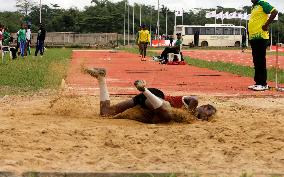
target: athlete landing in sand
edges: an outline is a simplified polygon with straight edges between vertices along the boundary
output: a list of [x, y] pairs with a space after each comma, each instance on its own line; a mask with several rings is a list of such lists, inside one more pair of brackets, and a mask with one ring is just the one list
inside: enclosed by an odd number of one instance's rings
[[[98, 80], [100, 91], [100, 115], [105, 117], [110, 116], [114, 116], [134, 107], [138, 105], [142, 108], [144, 112], [143, 115], [147, 115], [147, 120], [140, 121], [147, 123], [163, 123], [170, 122], [174, 120], [172, 112], [172, 107], [170, 103], [165, 100], [165, 95], [161, 90], [154, 88], [146, 88], [146, 82], [142, 80], [138, 80], [134, 82], [134, 84], [138, 91], [142, 92], [141, 93], [130, 99], [122, 102], [118, 104], [111, 106], [109, 93], [107, 88], [106, 81], [106, 70], [103, 68], [94, 68], [92, 69], [84, 69], [84, 72], [89, 74]], [[205, 105], [198, 107], [198, 102], [196, 98], [188, 96], [183, 96], [181, 100], [188, 112], [192, 114], [198, 118], [198, 119], [207, 120], [216, 113], [217, 110], [211, 105]]]

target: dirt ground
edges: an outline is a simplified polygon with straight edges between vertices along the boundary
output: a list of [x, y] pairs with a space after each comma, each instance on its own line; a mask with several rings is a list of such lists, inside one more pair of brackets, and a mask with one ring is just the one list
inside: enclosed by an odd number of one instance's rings
[[[99, 113], [99, 102], [98, 97], [94, 96], [52, 93], [43, 93], [31, 96], [7, 96], [0, 99], [0, 171], [11, 171], [15, 172], [34, 171], [79, 172], [116, 172], [121, 171], [134, 172], [138, 171], [165, 172], [179, 172], [214, 173], [221, 174], [228, 173], [240, 176], [244, 171], [253, 174], [267, 174], [284, 173], [284, 98], [270, 97], [261, 97], [257, 98], [247, 97], [221, 97], [199, 96], [200, 103], [210, 103], [216, 106], [218, 110], [217, 116], [209, 122], [196, 121], [192, 124], [173, 123], [167, 124], [145, 124], [130, 120], [116, 120], [109, 118], [100, 118]], [[113, 103], [126, 99], [125, 97], [112, 97]]]

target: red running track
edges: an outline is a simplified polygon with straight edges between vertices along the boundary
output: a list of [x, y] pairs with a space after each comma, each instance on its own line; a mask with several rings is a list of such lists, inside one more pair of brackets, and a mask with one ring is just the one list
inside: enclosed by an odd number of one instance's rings
[[272, 91], [260, 92], [248, 91], [247, 86], [253, 83], [253, 78], [242, 77], [228, 73], [215, 71], [207, 69], [194, 67], [187, 65], [181, 65], [177, 66], [173, 65], [161, 65], [156, 62], [151, 61], [149, 57], [147, 61], [142, 62], [137, 54], [133, 54], [121, 51], [114, 53], [107, 51], [73, 51], [72, 59], [66, 81], [69, 88], [79, 92], [97, 95], [99, 90], [96, 80], [91, 77], [80, 72], [82, 65], [89, 67], [103, 67], [107, 69], [107, 83], [111, 94], [118, 95], [125, 95], [138, 93], [133, 86], [133, 82], [138, 79], [142, 79], [147, 81], [148, 87], [155, 87], [161, 89], [168, 95], [207, 95], [236, 96], [249, 95], [258, 96], [271, 95], [282, 95], [282, 93]]
[[[244, 52], [244, 53], [239, 50], [184, 50], [183, 53], [185, 56], [189, 56], [193, 58], [205, 60], [210, 61], [220, 61], [228, 63], [234, 63], [240, 65], [249, 66], [253, 66], [252, 55], [250, 50]], [[272, 55], [267, 55], [267, 67], [275, 67], [276, 65], [276, 56]], [[279, 56], [279, 67], [283, 69], [284, 69], [284, 56]], [[267, 53], [271, 53], [268, 50]]]

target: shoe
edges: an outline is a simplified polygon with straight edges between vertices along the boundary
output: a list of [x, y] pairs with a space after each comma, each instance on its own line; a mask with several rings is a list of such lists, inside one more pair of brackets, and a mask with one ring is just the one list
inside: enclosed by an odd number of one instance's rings
[[160, 60], [158, 57], [154, 56], [153, 59], [153, 61], [159, 62]]
[[141, 61], [146, 61], [146, 58], [141, 57]]
[[145, 90], [146, 85], [146, 81], [142, 80], [136, 80], [134, 83], [134, 84], [137, 89], [138, 90], [142, 92], [146, 91]]
[[252, 89], [256, 87], [257, 86], [259, 85], [251, 85], [247, 87], [249, 88], [247, 89]]
[[89, 69], [87, 68], [83, 70], [85, 71], [83, 72], [87, 73], [93, 77], [97, 78], [100, 77], [105, 77], [106, 75], [106, 69], [104, 68], [95, 68]]
[[269, 86], [268, 85], [264, 86], [260, 85], [258, 85], [252, 89], [255, 91], [262, 91], [269, 90]]
[[184, 106], [185, 106], [187, 110], [193, 112], [196, 108], [198, 106], [198, 102], [197, 98], [189, 96], [186, 96], [182, 97], [182, 102]]
[[166, 64], [168, 63], [164, 60], [159, 63], [161, 64]]

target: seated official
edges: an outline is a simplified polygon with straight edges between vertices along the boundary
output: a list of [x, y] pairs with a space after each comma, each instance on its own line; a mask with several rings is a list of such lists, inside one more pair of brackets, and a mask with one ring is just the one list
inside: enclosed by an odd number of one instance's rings
[[[174, 44], [174, 46], [168, 47], [167, 46], [161, 54], [161, 56], [155, 57], [154, 56], [154, 60], [158, 60], [162, 61], [160, 62], [164, 64], [168, 63], [168, 54], [170, 53], [179, 54], [180, 52], [181, 47], [182, 43], [181, 34], [179, 33], [175, 34], [177, 35], [177, 40]], [[183, 62], [183, 57], [182, 60]]]

